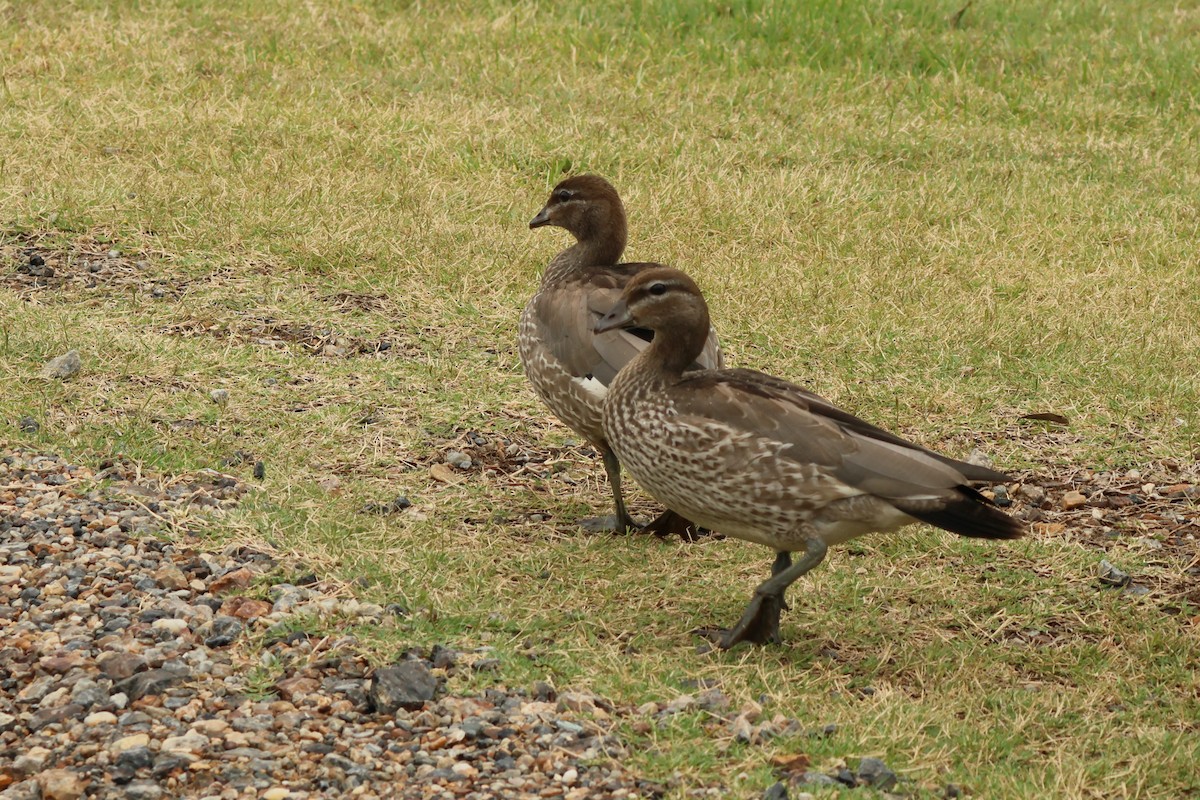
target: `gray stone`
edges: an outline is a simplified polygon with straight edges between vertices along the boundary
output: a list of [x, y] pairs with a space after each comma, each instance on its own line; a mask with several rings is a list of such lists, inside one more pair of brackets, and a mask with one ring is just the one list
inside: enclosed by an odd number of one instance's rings
[[180, 671], [164, 669], [155, 669], [133, 675], [125, 680], [119, 681], [114, 687], [116, 691], [126, 694], [131, 701], [135, 701], [145, 696], [160, 694], [167, 688], [180, 682], [186, 678], [185, 674]]
[[898, 781], [898, 777], [882, 760], [872, 757], [864, 757], [859, 764], [857, 774], [858, 782], [885, 792], [895, 787]]
[[41, 378], [66, 380], [80, 371], [82, 364], [81, 358], [77, 350], [72, 349], [66, 353], [55, 358], [46, 363], [39, 374]]
[[152, 781], [146, 780], [144, 781], [134, 781], [128, 784], [124, 788], [124, 797], [128, 800], [159, 800], [163, 795], [163, 789], [156, 783]]
[[763, 800], [788, 800], [788, 792], [785, 784], [781, 782], [776, 782], [765, 791], [763, 795]]
[[1131, 576], [1127, 573], [1121, 570], [1105, 559], [1102, 559], [1097, 568], [1097, 573], [1101, 583], [1109, 586], [1122, 587], [1127, 586], [1131, 580]]
[[417, 661], [407, 661], [388, 667], [377, 669], [372, 677], [368, 695], [372, 707], [380, 713], [391, 714], [402, 708], [409, 710], [419, 709], [428, 701], [433, 700], [437, 687], [437, 681], [425, 664]]
[[447, 453], [444, 460], [449, 464], [460, 469], [469, 469], [473, 463], [471, 458], [461, 451], [454, 450]]

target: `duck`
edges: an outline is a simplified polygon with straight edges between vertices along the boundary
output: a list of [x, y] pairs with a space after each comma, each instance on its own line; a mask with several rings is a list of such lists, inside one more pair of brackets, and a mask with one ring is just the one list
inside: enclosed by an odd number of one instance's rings
[[595, 326], [597, 333], [632, 329], [652, 331], [653, 339], [613, 380], [603, 401], [602, 422], [605, 438], [623, 465], [647, 492], [680, 514], [727, 536], [771, 547], [776, 553], [770, 577], [758, 585], [742, 616], [731, 628], [705, 630], [723, 650], [741, 643], [780, 643], [780, 619], [787, 587], [821, 563], [830, 547], [869, 533], [893, 531], [919, 521], [968, 537], [1011, 540], [1023, 536], [1025, 526], [996, 507], [970, 483], [1008, 479], [1003, 473], [956, 460], [912, 443], [843, 411], [821, 397], [783, 379], [749, 369], [689, 370], [706, 343], [710, 323], [707, 303], [695, 282], [678, 269], [660, 265], [641, 269], [624, 287], [620, 299]]
[[[691, 522], [668, 510], [643, 528], [628, 513], [622, 491], [620, 463], [604, 436], [601, 421], [601, 405], [608, 387], [618, 372], [649, 344], [652, 333], [636, 328], [593, 333], [594, 324], [616, 303], [625, 285], [653, 263], [619, 263], [627, 242], [627, 218], [622, 201], [611, 183], [598, 175], [569, 176], [554, 187], [543, 207], [529, 223], [530, 229], [553, 226], [565, 229], [577, 240], [553, 258], [542, 275], [538, 290], [526, 305], [520, 319], [518, 341], [523, 369], [536, 395], [565, 424], [589, 442], [601, 455], [613, 497], [614, 517], [584, 520], [584, 527], [618, 532], [644, 530], [662, 537], [674, 534], [689, 542], [701, 533]], [[724, 366], [716, 333], [706, 330], [701, 347], [687, 366], [691, 369], [712, 369]]]

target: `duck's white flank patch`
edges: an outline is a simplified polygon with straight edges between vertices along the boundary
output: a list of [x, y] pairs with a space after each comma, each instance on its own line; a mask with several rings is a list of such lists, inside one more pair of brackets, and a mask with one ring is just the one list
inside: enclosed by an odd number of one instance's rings
[[576, 384], [580, 387], [591, 397], [597, 402], [602, 402], [609, 389], [602, 383], [596, 379], [590, 376], [581, 377], [573, 378], [572, 382]]

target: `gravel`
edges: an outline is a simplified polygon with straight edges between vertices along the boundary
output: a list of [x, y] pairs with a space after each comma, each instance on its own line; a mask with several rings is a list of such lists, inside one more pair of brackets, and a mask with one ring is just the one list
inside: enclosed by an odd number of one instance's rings
[[[133, 465], [110, 463], [93, 470], [50, 455], [19, 451], [0, 456], [0, 798], [185, 798], [452, 797], [659, 797], [669, 787], [640, 779], [619, 765], [627, 750], [614, 731], [621, 715], [634, 715], [587, 691], [558, 691], [544, 682], [527, 689], [496, 686], [464, 697], [445, 693], [446, 680], [459, 670], [492, 669], [488, 653], [442, 646], [426, 652], [410, 649], [399, 663], [373, 670], [352, 637], [317, 639], [297, 630], [296, 617], [329, 616], [378, 624], [390, 614], [404, 612], [345, 597], [295, 565], [253, 548], [232, 546], [216, 551], [206, 541], [170, 529], [173, 516], [194, 521], [234, 506], [249, 489], [234, 478], [212, 471], [173, 477], [148, 475]], [[721, 708], [722, 698], [711, 693], [694, 704]], [[750, 735], [764, 737], [762, 724], [755, 724]]]

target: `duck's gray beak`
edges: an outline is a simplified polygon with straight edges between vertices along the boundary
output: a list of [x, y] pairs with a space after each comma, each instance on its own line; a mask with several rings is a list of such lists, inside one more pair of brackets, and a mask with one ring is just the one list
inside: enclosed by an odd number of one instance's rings
[[543, 207], [533, 219], [529, 223], [529, 228], [534, 229], [550, 224], [549, 211], [547, 207]]
[[620, 328], [626, 328], [634, 325], [633, 317], [624, 301], [619, 301], [612, 310], [598, 321], [594, 328], [594, 333], [598, 334]]

